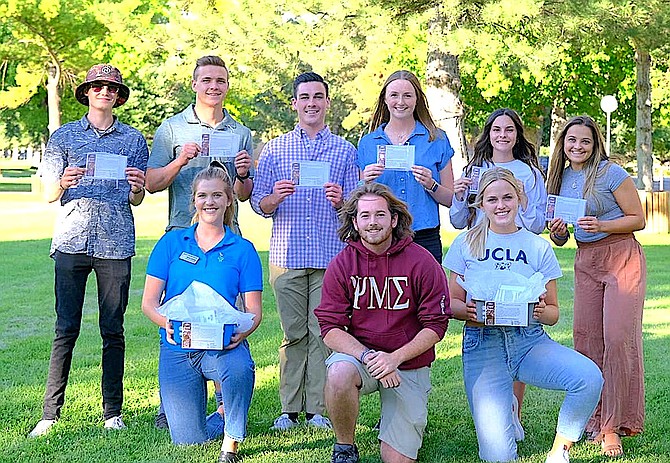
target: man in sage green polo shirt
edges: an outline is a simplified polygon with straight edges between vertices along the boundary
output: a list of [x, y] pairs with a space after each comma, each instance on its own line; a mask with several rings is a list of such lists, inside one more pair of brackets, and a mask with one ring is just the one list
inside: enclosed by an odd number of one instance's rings
[[[248, 200], [253, 188], [253, 173], [251, 156], [252, 148], [252, 139], [250, 130], [234, 119], [224, 107], [225, 98], [229, 89], [229, 72], [224, 62], [219, 56], [205, 56], [197, 60], [193, 75], [192, 88], [196, 95], [195, 104], [191, 104], [182, 112], [164, 121], [156, 132], [148, 164], [146, 189], [152, 193], [169, 188], [169, 220], [166, 231], [190, 226], [193, 213], [191, 209], [191, 183], [198, 171], [209, 165], [212, 160], [217, 160], [224, 165], [231, 180], [236, 197], [241, 201]], [[209, 152], [202, 142], [204, 134], [211, 138], [212, 147], [216, 136], [221, 150]], [[237, 215], [234, 220], [233, 231], [239, 234]]]

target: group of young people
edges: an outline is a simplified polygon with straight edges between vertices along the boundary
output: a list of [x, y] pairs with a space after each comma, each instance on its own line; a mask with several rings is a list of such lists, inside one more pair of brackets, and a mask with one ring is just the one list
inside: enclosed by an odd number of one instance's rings
[[[477, 435], [481, 460], [506, 461], [517, 459], [517, 442], [525, 437], [519, 420], [525, 384], [566, 392], [547, 463], [568, 463], [570, 447], [586, 432], [587, 439], [601, 444], [605, 456], [623, 455], [620, 437], [641, 433], [645, 417], [641, 330], [646, 271], [643, 251], [632, 234], [646, 225], [632, 179], [607, 157], [598, 125], [588, 116], [573, 117], [559, 135], [546, 180], [519, 116], [508, 108], [491, 114], [461, 177], [454, 179], [451, 163], [453, 152], [446, 134], [435, 125], [418, 79], [409, 71], [394, 71], [381, 89], [368, 133], [357, 147], [331, 132], [324, 121], [330, 104], [328, 84], [317, 73], [303, 73], [294, 80], [292, 104], [298, 119], [295, 129], [266, 143], [254, 168], [251, 157], [251, 133], [223, 108], [229, 85], [228, 69], [220, 58], [208, 55], [197, 61], [192, 81], [196, 102], [163, 123], [157, 131], [150, 156], [142, 135], [118, 121], [111, 111], [130, 97], [119, 70], [109, 65], [94, 66], [77, 90], [78, 100], [89, 107], [88, 115], [55, 131], [47, 146], [42, 171], [50, 201], [60, 200], [63, 207], [51, 249], [56, 265], [56, 327], [42, 418], [30, 436], [46, 435], [60, 417], [74, 344], [78, 338], [86, 279], [92, 269], [97, 274], [103, 347], [103, 401], [105, 428], [125, 428], [121, 417], [124, 340], [122, 326], [135, 241], [131, 206], [140, 204], [146, 191], [169, 190], [169, 225], [150, 255], [141, 309], [161, 330], [159, 357], [160, 412], [175, 444], [193, 444], [224, 436], [219, 462], [239, 462], [254, 385], [254, 365], [248, 339], [261, 323], [263, 279], [260, 260], [252, 244], [240, 236], [235, 201], [250, 199], [254, 211], [273, 220], [269, 257], [270, 277], [284, 336], [279, 352], [281, 412], [271, 428], [280, 432], [299, 425], [302, 412], [306, 425], [335, 430], [332, 463], [356, 463], [359, 459], [354, 435], [361, 394], [379, 391], [382, 405], [379, 427], [383, 462], [411, 462], [417, 459], [427, 421], [431, 363], [451, 317], [463, 320], [463, 368], [465, 388]], [[175, 347], [173, 325], [157, 308], [196, 281], [209, 285], [232, 306], [255, 315], [251, 329], [234, 335], [224, 350], [184, 350]], [[493, 270], [530, 276], [539, 271], [548, 282], [527, 326], [487, 326], [477, 321], [475, 304], [457, 280], [472, 272]], [[559, 320], [557, 280], [563, 274], [549, 242], [537, 235], [548, 227], [551, 240], [560, 247], [570, 239], [568, 225], [560, 219], [545, 221], [546, 193], [587, 200], [586, 215], [572, 224], [578, 248], [575, 260], [574, 351], [553, 341], [542, 328]], [[127, 157], [126, 181], [87, 177], [84, 168], [88, 152], [104, 152]], [[203, 155], [203, 133], [231, 133], [238, 144], [236, 154], [219, 159]], [[449, 206], [452, 225], [465, 231], [454, 240], [442, 264], [439, 206]], [[301, 184], [299, 174], [315, 167], [328, 170], [324, 185]], [[217, 382], [218, 410], [207, 416], [207, 379]], [[414, 161], [404, 168], [386, 168], [391, 151]], [[474, 170], [480, 173], [474, 189]]]

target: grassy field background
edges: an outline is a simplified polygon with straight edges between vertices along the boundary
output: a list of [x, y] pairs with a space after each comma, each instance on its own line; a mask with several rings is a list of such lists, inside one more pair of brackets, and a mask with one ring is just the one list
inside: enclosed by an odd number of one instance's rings
[[[57, 205], [47, 205], [33, 195], [24, 193], [0, 193], [0, 327], [0, 462], [216, 462], [220, 443], [214, 442], [199, 446], [173, 447], [167, 432], [154, 429], [153, 420], [158, 402], [157, 381], [157, 335], [155, 327], [141, 314], [140, 303], [147, 258], [157, 238], [161, 235], [167, 216], [166, 195], [152, 195], [135, 211], [138, 233], [137, 256], [133, 261], [133, 277], [125, 327], [127, 346], [124, 417], [129, 429], [119, 433], [102, 430], [100, 386], [100, 347], [94, 279], [90, 279], [85, 305], [82, 332], [75, 351], [66, 402], [60, 422], [46, 438], [26, 439], [26, 435], [39, 419], [53, 331], [53, 265], [48, 253]], [[647, 418], [645, 433], [635, 438], [624, 440], [626, 462], [647, 463], [670, 462], [670, 369], [667, 365], [670, 354], [670, 235], [639, 235], [647, 253], [649, 278], [644, 318]], [[264, 322], [249, 340], [257, 367], [256, 388], [250, 414], [249, 437], [240, 448], [248, 463], [293, 462], [329, 462], [333, 438], [330, 432], [301, 428], [282, 434], [267, 430], [279, 412], [277, 350], [282, 335], [269, 286], [264, 293]], [[438, 357], [433, 367], [429, 422], [419, 460], [425, 462], [477, 462], [476, 437], [463, 390], [460, 351], [462, 323], [452, 320], [447, 336], [438, 346]], [[529, 387], [524, 408], [525, 441], [519, 445], [520, 462], [543, 462], [552, 441], [562, 394]], [[565, 275], [559, 282], [562, 317], [557, 325], [547, 329], [554, 339], [571, 346], [571, 337], [574, 246], [556, 250]], [[376, 435], [372, 428], [379, 414], [376, 396], [364, 397], [357, 435], [363, 463], [379, 462]], [[244, 234], [255, 243], [266, 266], [270, 222], [255, 216], [245, 203], [240, 210], [240, 221]], [[571, 453], [571, 462], [606, 462], [598, 448], [581, 442]], [[450, 243], [454, 233], [445, 233], [445, 246]]]

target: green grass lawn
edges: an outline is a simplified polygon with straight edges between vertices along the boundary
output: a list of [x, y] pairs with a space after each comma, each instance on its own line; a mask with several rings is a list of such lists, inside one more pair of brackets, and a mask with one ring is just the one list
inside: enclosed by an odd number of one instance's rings
[[[158, 401], [156, 328], [141, 313], [140, 304], [147, 259], [166, 216], [161, 212], [159, 218], [149, 215], [155, 231], [152, 237], [139, 239], [134, 260], [130, 302], [125, 323], [127, 345], [124, 416], [128, 429], [119, 433], [102, 430], [100, 386], [100, 338], [98, 332], [94, 278], [90, 279], [85, 305], [82, 333], [76, 347], [62, 419], [47, 437], [29, 440], [26, 435], [40, 418], [54, 322], [53, 302], [53, 265], [49, 256], [49, 239], [21, 239], [39, 234], [36, 230], [10, 231], [10, 224], [4, 224], [0, 238], [0, 289], [0, 414], [0, 462], [215, 462], [219, 451], [219, 443], [187, 447], [172, 446], [167, 432], [154, 429], [153, 421]], [[635, 438], [625, 439], [626, 462], [649, 463], [670, 462], [670, 370], [667, 366], [670, 350], [670, 236], [640, 235], [647, 254], [649, 274], [647, 303], [644, 317], [647, 417], [645, 433]], [[264, 294], [264, 321], [249, 341], [257, 367], [256, 387], [250, 415], [248, 438], [240, 448], [248, 463], [292, 462], [329, 462], [333, 438], [330, 432], [301, 428], [282, 434], [268, 431], [272, 421], [279, 414], [277, 349], [282, 337], [271, 289], [267, 288]], [[462, 322], [452, 321], [446, 337], [438, 346], [438, 357], [433, 367], [428, 427], [419, 460], [425, 462], [474, 462], [478, 460], [475, 432], [463, 390], [460, 353]], [[552, 442], [562, 394], [529, 387], [524, 408], [526, 440], [519, 445], [520, 462], [542, 462]], [[560, 342], [571, 346], [573, 247], [556, 250], [565, 275], [559, 282], [562, 320], [547, 331]], [[372, 429], [378, 417], [378, 401], [374, 395], [363, 398], [357, 438], [363, 462], [379, 462], [376, 434]], [[581, 443], [571, 452], [572, 462], [605, 462], [597, 447]], [[267, 265], [267, 252], [261, 252], [261, 259]]]

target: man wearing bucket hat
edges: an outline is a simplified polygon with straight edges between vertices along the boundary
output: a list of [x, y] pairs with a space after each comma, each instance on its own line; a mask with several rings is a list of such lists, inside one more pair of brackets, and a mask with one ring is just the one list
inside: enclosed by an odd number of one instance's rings
[[50, 136], [42, 162], [41, 173], [48, 202], [60, 201], [61, 208], [56, 224], [50, 252], [55, 264], [56, 320], [42, 418], [29, 435], [34, 438], [46, 434], [59, 418], [65, 395], [74, 347], [80, 331], [86, 283], [91, 270], [96, 273], [99, 311], [99, 328], [102, 339], [102, 395], [104, 427], [108, 429], [121, 429], [125, 427], [121, 417], [125, 345], [123, 323], [130, 286], [131, 258], [135, 252], [135, 230], [131, 205], [138, 206], [145, 196], [144, 185], [148, 151], [146, 141], [139, 131], [119, 121], [113, 114], [113, 108], [123, 105], [129, 97], [129, 88], [124, 84], [119, 70], [108, 64], [97, 64], [89, 70], [83, 83], [77, 87], [75, 94], [78, 101], [89, 108], [88, 113], [79, 120], [65, 124]]

